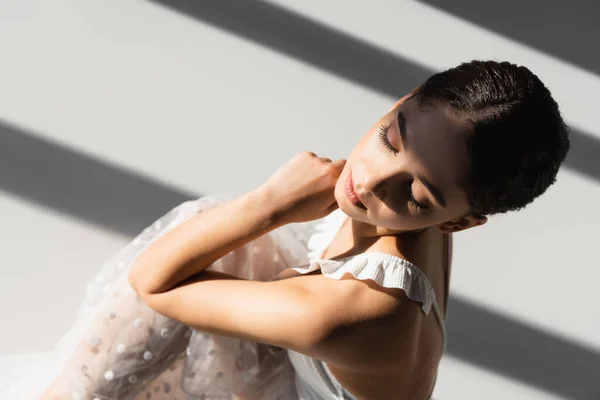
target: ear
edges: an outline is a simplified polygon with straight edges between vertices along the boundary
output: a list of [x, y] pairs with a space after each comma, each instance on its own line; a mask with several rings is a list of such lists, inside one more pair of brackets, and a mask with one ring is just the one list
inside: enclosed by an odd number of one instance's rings
[[396, 102], [392, 108], [389, 110], [391, 111], [398, 108], [402, 103], [415, 95], [418, 91], [418, 87], [416, 88], [414, 88], [410, 93], [406, 95]]
[[444, 233], [451, 233], [460, 231], [485, 224], [488, 220], [487, 217], [480, 215], [468, 215], [456, 220], [448, 221], [439, 225], [438, 230]]

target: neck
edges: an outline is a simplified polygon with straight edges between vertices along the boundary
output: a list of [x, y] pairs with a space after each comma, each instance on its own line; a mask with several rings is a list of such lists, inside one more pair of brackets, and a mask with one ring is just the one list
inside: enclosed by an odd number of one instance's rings
[[426, 231], [427, 228], [416, 231], [395, 232], [388, 229], [376, 226], [357, 220], [350, 218], [344, 225], [340, 234], [346, 238], [341, 240], [348, 244], [344, 246], [344, 251], [340, 251], [344, 255], [349, 255], [363, 252], [373, 247], [376, 243], [379, 246], [394, 248], [401, 252], [406, 252], [405, 247], [411, 247], [420, 236], [421, 232]]
[[350, 218], [350, 224], [354, 239], [358, 242], [365, 240], [371, 240], [383, 237], [388, 237], [392, 236], [397, 237], [410, 237], [418, 235], [429, 228], [422, 228], [417, 230], [401, 231], [396, 231], [366, 223], [365, 222]]
[[348, 218], [337, 233], [335, 241], [325, 250], [324, 258], [339, 258], [358, 254], [366, 251], [376, 246], [379, 248], [386, 248], [390, 251], [396, 251], [390, 249], [395, 249], [401, 254], [408, 254], [408, 249], [412, 247], [417, 239], [421, 237], [420, 233], [427, 230], [427, 229], [417, 231], [395, 232], [350, 218]]
[[428, 227], [416, 230], [398, 232], [365, 223], [351, 218], [346, 228], [350, 232], [345, 234], [351, 235], [351, 238], [347, 237], [347, 240], [352, 242], [351, 248], [347, 254], [354, 254], [364, 252], [372, 248], [383, 249], [391, 254], [397, 253], [400, 257], [410, 260], [417, 258], [416, 254], [419, 250], [420, 244], [428, 242], [433, 237], [439, 235], [439, 231], [434, 227]]

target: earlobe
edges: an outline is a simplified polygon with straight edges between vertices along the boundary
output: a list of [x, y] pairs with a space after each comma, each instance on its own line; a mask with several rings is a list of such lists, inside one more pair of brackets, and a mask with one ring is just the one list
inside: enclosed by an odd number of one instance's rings
[[477, 219], [476, 225], [475, 226], [485, 225], [483, 224], [487, 223], [488, 219], [486, 216], [481, 215], [479, 216], [475, 216], [473, 217]]
[[443, 223], [438, 226], [438, 230], [444, 233], [452, 233], [462, 231], [473, 227], [482, 225], [487, 222], [487, 217], [480, 215], [468, 215], [456, 220], [448, 221]]

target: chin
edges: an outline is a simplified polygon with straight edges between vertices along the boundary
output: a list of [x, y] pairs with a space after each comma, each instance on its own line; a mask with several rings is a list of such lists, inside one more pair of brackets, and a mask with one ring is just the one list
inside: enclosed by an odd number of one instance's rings
[[363, 222], [368, 224], [372, 224], [368, 219], [366, 215], [366, 211], [362, 210], [358, 208], [352, 204], [350, 202], [347, 198], [345, 192], [342, 191], [341, 195], [338, 198], [338, 195], [335, 196], [339, 209], [346, 215], [354, 220]]
[[356, 219], [356, 217], [350, 208], [351, 206], [350, 204], [350, 206], [344, 203], [340, 204], [341, 203], [338, 203], [339, 209], [345, 214], [349, 217]]

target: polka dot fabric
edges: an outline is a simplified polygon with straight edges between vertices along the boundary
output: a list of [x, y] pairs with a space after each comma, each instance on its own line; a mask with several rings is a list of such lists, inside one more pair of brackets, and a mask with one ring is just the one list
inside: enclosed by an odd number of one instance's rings
[[[54, 389], [59, 399], [88, 400], [152, 400], [243, 399], [280, 400], [297, 398], [294, 383], [294, 373], [285, 349], [194, 330], [157, 313], [145, 305], [129, 285], [127, 277], [129, 266], [150, 244], [166, 232], [197, 214], [231, 199], [226, 196], [210, 196], [183, 203], [149, 226], [118, 254], [104, 265], [88, 285], [85, 298], [78, 315], [78, 321], [59, 343], [57, 350], [62, 371], [55, 382]], [[209, 269], [235, 275], [247, 279], [268, 281], [285, 269], [308, 263], [307, 243], [315, 225], [315, 221], [303, 224], [291, 224], [277, 229], [218, 259]]]

